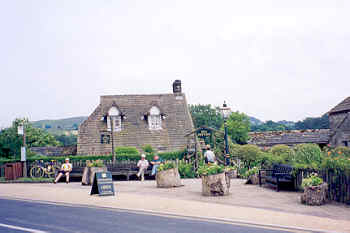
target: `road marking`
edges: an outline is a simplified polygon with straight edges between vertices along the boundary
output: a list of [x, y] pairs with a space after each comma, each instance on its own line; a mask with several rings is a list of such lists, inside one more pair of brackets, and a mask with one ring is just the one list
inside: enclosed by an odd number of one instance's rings
[[11, 225], [3, 224], [0, 223], [0, 227], [4, 227], [12, 229], [19, 230], [27, 232], [38, 233], [45, 233], [47, 232], [33, 229], [27, 228], [16, 226]]

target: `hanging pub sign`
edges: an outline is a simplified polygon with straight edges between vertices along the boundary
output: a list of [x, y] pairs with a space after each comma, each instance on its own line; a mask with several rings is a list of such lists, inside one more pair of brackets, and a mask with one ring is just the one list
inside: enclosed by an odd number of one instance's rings
[[197, 136], [200, 138], [204, 138], [209, 137], [211, 136], [211, 132], [209, 130], [205, 129], [202, 129], [197, 132]]
[[24, 126], [22, 125], [18, 125], [18, 129], [17, 127], [18, 131], [17, 133], [19, 134], [17, 135], [23, 135], [24, 133]]
[[110, 195], [114, 196], [115, 194], [114, 187], [113, 183], [112, 176], [111, 172], [96, 172], [95, 174], [93, 183], [90, 195], [97, 194], [99, 194], [99, 196], [110, 196]]

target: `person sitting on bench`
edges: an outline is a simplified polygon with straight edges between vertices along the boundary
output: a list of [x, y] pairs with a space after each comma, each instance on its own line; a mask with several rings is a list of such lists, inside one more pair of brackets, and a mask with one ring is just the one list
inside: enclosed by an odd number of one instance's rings
[[69, 181], [69, 174], [72, 170], [72, 165], [73, 164], [69, 163], [69, 158], [66, 158], [64, 164], [62, 164], [61, 169], [59, 172], [57, 177], [54, 182], [56, 184], [60, 179], [64, 174], [66, 177], [66, 182], [68, 185]]

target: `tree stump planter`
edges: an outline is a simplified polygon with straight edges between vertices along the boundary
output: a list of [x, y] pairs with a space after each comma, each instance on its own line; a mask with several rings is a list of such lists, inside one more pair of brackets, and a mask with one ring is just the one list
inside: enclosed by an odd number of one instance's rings
[[181, 182], [180, 173], [179, 175], [178, 168], [172, 168], [170, 169], [169, 169], [157, 172], [156, 177], [156, 181], [158, 189], [159, 188], [167, 188], [183, 186]]
[[229, 193], [229, 189], [230, 183], [229, 179], [226, 175], [224, 171], [223, 173], [212, 175], [202, 176], [202, 195], [205, 196], [221, 196], [228, 195]]
[[107, 172], [107, 167], [85, 167], [83, 173], [82, 181], [82, 185], [92, 185], [93, 183], [94, 176], [96, 172]]
[[253, 174], [255, 175], [250, 175], [247, 180], [246, 183], [246, 184], [250, 184], [257, 185], [259, 184], [259, 178], [257, 174]]
[[323, 184], [316, 186], [307, 186], [304, 188], [304, 192], [301, 196], [301, 203], [308, 205], [314, 206], [315, 205], [322, 205], [326, 203], [327, 201], [327, 195], [328, 185], [327, 183], [323, 183]]

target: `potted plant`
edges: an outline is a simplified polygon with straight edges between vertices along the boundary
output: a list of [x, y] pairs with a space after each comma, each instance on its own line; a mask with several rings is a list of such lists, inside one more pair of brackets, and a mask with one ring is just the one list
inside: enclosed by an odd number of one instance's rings
[[87, 160], [86, 163], [86, 167], [84, 168], [82, 180], [82, 185], [92, 185], [93, 183], [94, 176], [96, 172], [107, 172], [107, 168], [103, 162], [103, 160], [97, 160], [93, 161]]
[[301, 203], [308, 205], [321, 205], [325, 204], [327, 200], [327, 196], [328, 184], [324, 182], [322, 178], [318, 177], [317, 173], [311, 173], [308, 177], [303, 179], [302, 184], [302, 188], [304, 189], [304, 193], [301, 196]]
[[160, 188], [164, 188], [177, 187], [182, 186], [180, 175], [177, 167], [175, 163], [173, 162], [165, 162], [158, 167], [156, 175], [156, 179], [157, 187]]
[[231, 179], [233, 178], [237, 178], [238, 176], [238, 170], [237, 166], [227, 166], [226, 168], [225, 166], [225, 171], [227, 176]]
[[259, 184], [259, 179], [258, 177], [259, 169], [258, 167], [254, 167], [252, 168], [247, 171], [246, 170], [245, 176], [247, 179], [246, 184], [251, 184], [255, 185]]
[[223, 166], [219, 166], [219, 165], [214, 164], [212, 165], [204, 165], [199, 167], [198, 172], [202, 179], [202, 195], [207, 196], [221, 196], [228, 195], [229, 193], [230, 181], [228, 176], [226, 176], [225, 169]]

